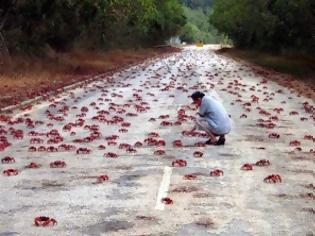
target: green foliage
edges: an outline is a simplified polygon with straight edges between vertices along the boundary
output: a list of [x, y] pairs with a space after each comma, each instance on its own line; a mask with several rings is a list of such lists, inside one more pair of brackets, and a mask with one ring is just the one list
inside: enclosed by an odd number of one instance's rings
[[315, 51], [315, 40], [314, 36], [315, 28], [315, 14], [314, 16], [315, 2], [311, 0], [225, 0], [216, 0], [214, 6], [214, 11], [209, 20], [215, 27], [229, 36], [237, 47], [246, 48], [254, 48], [268, 50], [294, 50]]
[[1, 1], [0, 6], [0, 15], [2, 23], [0, 19], [0, 31], [8, 43], [9, 47], [11, 51], [29, 51], [33, 52], [48, 45], [57, 50], [63, 50], [70, 47], [76, 42], [84, 41], [88, 41], [90, 45], [96, 45], [108, 47], [116, 46], [125, 47], [131, 47], [154, 43], [163, 41], [170, 36], [178, 34], [181, 28], [186, 22], [182, 7], [176, 0], [137, 0], [133, 1], [129, 0], [14, 0], [10, 1]]
[[148, 36], [150, 40], [156, 43], [162, 43], [166, 39], [170, 38], [172, 36], [179, 34], [182, 28], [186, 22], [186, 18], [182, 6], [175, 0], [155, 0], [156, 9], [156, 13], [153, 20], [150, 23], [149, 28], [150, 28]]
[[186, 18], [187, 16], [187, 22], [182, 31], [181, 38], [184, 41], [189, 43], [193, 43], [200, 40], [204, 42], [205, 43], [217, 43], [222, 42], [223, 38], [222, 34], [219, 34], [217, 30], [210, 24], [208, 20], [208, 15], [204, 13], [206, 12], [210, 12], [210, 8], [204, 8], [192, 9], [189, 7], [184, 7]]

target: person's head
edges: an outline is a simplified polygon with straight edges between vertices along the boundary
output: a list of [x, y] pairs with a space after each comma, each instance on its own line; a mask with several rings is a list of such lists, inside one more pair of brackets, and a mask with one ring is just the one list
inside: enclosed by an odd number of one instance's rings
[[194, 104], [195, 104], [199, 107], [200, 107], [202, 99], [205, 95], [205, 94], [199, 91], [195, 91], [197, 92], [194, 92], [191, 96], [192, 99]]

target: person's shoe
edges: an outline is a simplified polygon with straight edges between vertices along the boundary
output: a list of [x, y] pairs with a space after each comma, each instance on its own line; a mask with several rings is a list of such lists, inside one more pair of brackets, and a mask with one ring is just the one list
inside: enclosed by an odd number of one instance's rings
[[216, 145], [217, 142], [215, 142], [215, 143], [210, 140], [212, 139], [210, 139], [204, 143], [207, 145]]
[[224, 145], [225, 143], [225, 138], [221, 138], [221, 136], [215, 145]]

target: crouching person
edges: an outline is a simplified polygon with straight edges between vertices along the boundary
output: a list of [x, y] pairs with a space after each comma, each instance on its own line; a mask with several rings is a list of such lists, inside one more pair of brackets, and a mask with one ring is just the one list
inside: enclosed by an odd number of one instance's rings
[[[221, 103], [214, 99], [205, 95], [204, 93], [197, 91], [191, 95], [193, 102], [199, 109], [199, 114], [198, 112], [199, 117], [196, 118], [196, 122], [195, 126], [191, 131], [197, 129], [205, 131], [209, 135], [209, 139], [205, 144], [212, 145], [225, 145], [225, 135], [231, 131], [231, 121], [225, 109]], [[216, 137], [219, 137], [218, 141]]]

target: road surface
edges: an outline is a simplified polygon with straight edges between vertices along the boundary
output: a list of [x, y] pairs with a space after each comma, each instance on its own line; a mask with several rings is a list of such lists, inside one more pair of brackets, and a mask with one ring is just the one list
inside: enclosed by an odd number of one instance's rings
[[[96, 80], [72, 90], [17, 111], [8, 119], [2, 117], [0, 134], [2, 144], [7, 140], [11, 145], [0, 152], [0, 158], [13, 157], [15, 162], [1, 164], [1, 172], [11, 168], [17, 169], [19, 174], [12, 176], [0, 175], [0, 235], [203, 235], [315, 235], [315, 150], [314, 108], [314, 101], [297, 95], [293, 91], [266, 80], [263, 76], [256, 74], [250, 67], [215, 54], [211, 47], [187, 47], [184, 51], [162, 59], [155, 59]], [[205, 146], [197, 145], [208, 140], [199, 133], [193, 137], [181, 133], [193, 126], [193, 117], [196, 113], [188, 96], [197, 90], [203, 91], [223, 103], [232, 119], [233, 129], [229, 135], [225, 146]], [[55, 219], [58, 224], [45, 227], [36, 227], [33, 219], [38, 216], [47, 216]], [[267, 183], [263, 180], [271, 174], [280, 175], [282, 183], [276, 177], [276, 183]], [[58, 160], [66, 162], [64, 168], [50, 168], [50, 163]], [[172, 162], [179, 159], [186, 161], [187, 165], [182, 167], [172, 166]], [[270, 166], [256, 166], [255, 163], [263, 159], [269, 160]], [[216, 169], [224, 171], [222, 176], [210, 176], [210, 172]], [[240, 170], [244, 163], [253, 164], [253, 170]], [[40, 164], [39, 168], [25, 168], [31, 161]], [[173, 147], [173, 140], [182, 140], [183, 147]], [[80, 148], [87, 148], [88, 154], [76, 153]], [[69, 151], [62, 150], [62, 144], [71, 145]], [[196, 151], [203, 152], [203, 157], [193, 157]], [[164, 198], [172, 199], [172, 204], [165, 204]], [[166, 151], [161, 155], [153, 154], [157, 150]], [[107, 157], [109, 152], [116, 153], [117, 157]], [[134, 147], [135, 142], [141, 142], [143, 147]], [[98, 181], [99, 175], [108, 175], [102, 179]], [[153, 140], [165, 140], [165, 146], [160, 142]], [[190, 178], [185, 178], [186, 174], [191, 174]]]

